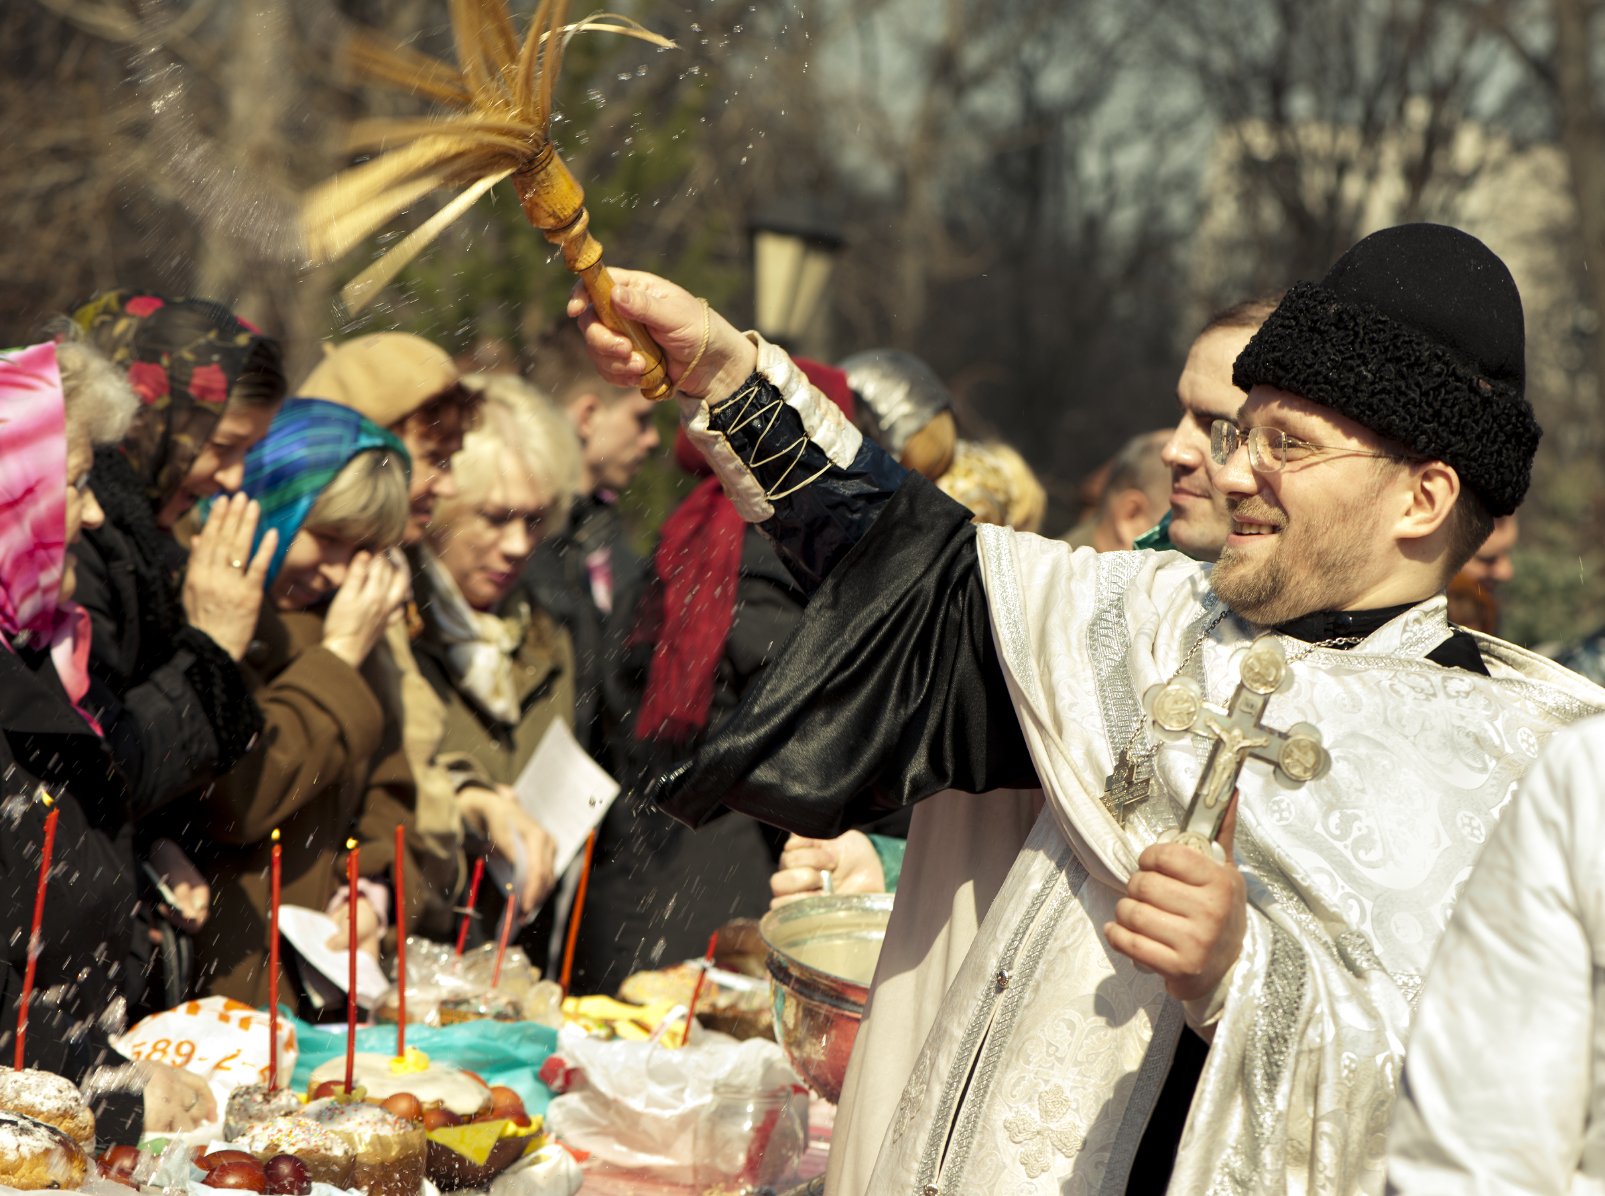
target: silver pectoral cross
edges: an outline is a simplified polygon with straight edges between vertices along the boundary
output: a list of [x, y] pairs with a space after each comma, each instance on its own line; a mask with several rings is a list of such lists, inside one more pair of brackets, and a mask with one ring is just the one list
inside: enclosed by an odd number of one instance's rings
[[1220, 853], [1214, 845], [1231, 796], [1245, 762], [1251, 758], [1274, 765], [1277, 779], [1286, 786], [1299, 786], [1326, 773], [1331, 758], [1322, 744], [1320, 732], [1310, 723], [1297, 723], [1285, 731], [1263, 725], [1262, 718], [1270, 697], [1284, 685], [1291, 671], [1276, 638], [1265, 635], [1254, 642], [1241, 661], [1241, 681], [1225, 710], [1207, 703], [1197, 682], [1186, 676], [1149, 689], [1143, 701], [1154, 723], [1165, 733], [1201, 735], [1212, 739], [1209, 754], [1180, 827], [1172, 838], [1202, 851]]

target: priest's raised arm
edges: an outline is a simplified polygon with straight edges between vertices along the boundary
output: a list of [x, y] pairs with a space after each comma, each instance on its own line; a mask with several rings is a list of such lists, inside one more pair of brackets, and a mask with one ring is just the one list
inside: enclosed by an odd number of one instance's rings
[[[650, 275], [617, 270], [616, 302], [642, 312], [669, 352], [688, 434], [714, 467], [742, 516], [765, 532], [811, 598], [808, 611], [787, 646], [745, 700], [738, 716], [659, 786], [658, 803], [683, 822], [702, 824], [723, 804], [795, 832], [823, 837], [946, 788], [980, 792], [1003, 787], [1035, 787], [1036, 780], [993, 642], [970, 513], [859, 433], [778, 348], [743, 334], [680, 288]], [[628, 386], [643, 362], [627, 341], [581, 314], [592, 356], [605, 375]], [[586, 311], [577, 296], [570, 314]]]

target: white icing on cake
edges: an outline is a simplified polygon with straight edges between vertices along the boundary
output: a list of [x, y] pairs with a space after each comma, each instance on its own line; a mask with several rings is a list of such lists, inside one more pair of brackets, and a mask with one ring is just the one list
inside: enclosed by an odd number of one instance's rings
[[[463, 1116], [470, 1116], [481, 1110], [489, 1100], [489, 1088], [462, 1069], [448, 1063], [431, 1062], [422, 1070], [397, 1070], [392, 1068], [392, 1056], [378, 1053], [356, 1053], [353, 1074], [355, 1084], [366, 1090], [367, 1099], [378, 1102], [398, 1093], [410, 1093], [426, 1104], [438, 1101], [453, 1112]], [[313, 1071], [310, 1086], [314, 1092], [318, 1084], [331, 1080], [344, 1083], [345, 1061], [342, 1056], [328, 1061]]]

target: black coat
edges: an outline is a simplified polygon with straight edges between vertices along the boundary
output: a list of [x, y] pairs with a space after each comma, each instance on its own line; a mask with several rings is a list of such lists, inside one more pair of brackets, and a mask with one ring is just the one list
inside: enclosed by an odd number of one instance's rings
[[[47, 655], [0, 650], [0, 923], [9, 932], [0, 936], [0, 1060], [11, 1063], [47, 809], [40, 799], [41, 786], [51, 794], [60, 813], [46, 895], [39, 957], [26, 1034], [26, 1063], [81, 1083], [91, 1068], [122, 1062], [107, 1038], [122, 1028], [122, 974], [136, 898], [128, 813], [130, 790], [102, 740], [72, 707]], [[135, 1142], [143, 1124], [143, 1099], [138, 1090], [101, 1094], [92, 1100], [101, 1142]]]
[[134, 788], [133, 814], [141, 816], [225, 773], [246, 753], [263, 723], [239, 667], [212, 639], [185, 623], [176, 585], [185, 557], [177, 543], [159, 530], [125, 460], [114, 450], [100, 450], [96, 457], [91, 483], [108, 516], [106, 525], [85, 532], [74, 548], [78, 581], [74, 599], [90, 613], [93, 630], [90, 670], [110, 699], [92, 690], [89, 701], [106, 734], [106, 740]]

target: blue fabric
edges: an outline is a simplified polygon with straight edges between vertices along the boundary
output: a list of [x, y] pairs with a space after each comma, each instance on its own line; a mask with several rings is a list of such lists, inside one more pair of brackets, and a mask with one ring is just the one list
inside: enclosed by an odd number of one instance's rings
[[[474, 1072], [490, 1085], [504, 1085], [517, 1091], [530, 1114], [543, 1114], [553, 1094], [537, 1077], [541, 1066], [556, 1049], [557, 1031], [536, 1023], [481, 1020], [440, 1027], [409, 1025], [406, 1045], [424, 1052], [434, 1061], [450, 1063]], [[318, 1026], [286, 1015], [295, 1028], [300, 1054], [290, 1083], [296, 1091], [306, 1093], [312, 1072], [328, 1060], [345, 1055], [344, 1026]], [[396, 1027], [387, 1025], [359, 1028], [356, 1035], [357, 1051], [394, 1055], [396, 1043]]]
[[[410, 478], [410, 459], [400, 439], [349, 407], [319, 399], [292, 398], [281, 407], [264, 438], [248, 452], [242, 491], [259, 502], [261, 512], [253, 552], [270, 528], [277, 529], [279, 536], [265, 584], [272, 585], [291, 544], [320, 495], [348, 463], [361, 452], [377, 449], [398, 453]], [[202, 518], [207, 512], [210, 502], [203, 504]]]
[[1137, 538], [1133, 545], [1133, 549], [1142, 550], [1168, 551], [1176, 549], [1169, 537], [1169, 529], [1173, 515], [1168, 510], [1157, 525]]

